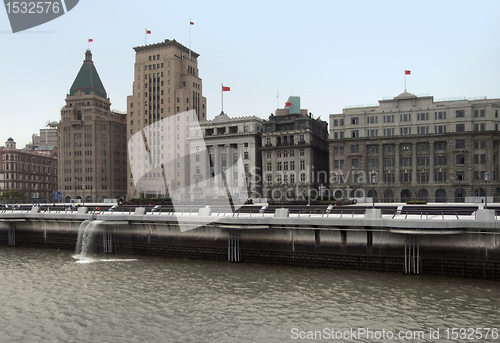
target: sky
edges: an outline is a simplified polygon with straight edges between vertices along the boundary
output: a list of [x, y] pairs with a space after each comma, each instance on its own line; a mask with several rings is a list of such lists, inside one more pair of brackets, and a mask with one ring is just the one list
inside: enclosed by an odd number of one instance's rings
[[199, 54], [198, 67], [207, 103], [208, 120], [221, 113], [221, 83], [232, 90], [224, 93], [224, 110], [230, 117], [257, 116], [266, 119], [278, 108], [283, 108], [288, 96], [301, 96], [301, 107], [328, 122], [329, 114], [340, 113], [346, 106], [373, 104], [384, 98], [395, 97], [404, 91], [404, 70], [412, 71], [406, 78], [407, 92], [419, 95], [433, 95], [435, 100], [449, 98], [486, 96], [490, 99], [500, 97], [500, 0], [452, 1], [363, 1], [327, 0], [293, 1], [255, 0], [250, 2], [192, 0], [188, 2], [161, 0], [80, 0], [77, 6], [63, 16], [29, 30], [13, 33], [5, 10], [0, 10], [0, 146], [10, 137], [14, 138], [18, 148], [23, 147], [49, 121], [60, 121], [60, 109], [65, 105], [65, 98], [83, 62], [89, 39], [94, 61], [114, 110], [126, 111], [126, 97], [132, 93], [133, 69], [136, 54], [132, 47], [145, 45], [145, 29], [151, 30], [147, 44], [173, 39], [189, 47], [191, 27], [191, 49]]

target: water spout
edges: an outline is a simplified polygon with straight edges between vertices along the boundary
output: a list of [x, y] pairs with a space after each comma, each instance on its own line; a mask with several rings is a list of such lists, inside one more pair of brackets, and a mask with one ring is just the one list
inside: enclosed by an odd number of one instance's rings
[[93, 245], [94, 235], [96, 230], [99, 225], [104, 222], [100, 220], [86, 220], [82, 222], [79, 228], [76, 248], [74, 257], [80, 260], [90, 259], [88, 255], [91, 251]]

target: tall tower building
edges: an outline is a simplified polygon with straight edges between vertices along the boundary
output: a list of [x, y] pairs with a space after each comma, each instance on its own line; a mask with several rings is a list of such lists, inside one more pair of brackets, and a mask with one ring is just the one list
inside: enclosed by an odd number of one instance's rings
[[[189, 158], [182, 158], [189, 154], [189, 146], [186, 140], [189, 132], [189, 126], [194, 122], [206, 120], [206, 98], [202, 96], [202, 82], [198, 70], [198, 54], [190, 50], [176, 41], [167, 39], [163, 42], [134, 48], [136, 55], [134, 71], [133, 94], [128, 97], [127, 132], [129, 143], [132, 143], [134, 135], [139, 134], [141, 148], [129, 148], [128, 185], [128, 198], [138, 198], [140, 193], [155, 197], [163, 197], [168, 196], [165, 185], [158, 187], [154, 180], [155, 174], [161, 183], [168, 183], [170, 190], [187, 188], [189, 183]], [[144, 157], [148, 160], [152, 167], [142, 168], [145, 162]], [[140, 165], [142, 169], [134, 170]], [[133, 142], [134, 145], [140, 142]]]
[[91, 50], [87, 50], [83, 64], [72, 85], [66, 99], [66, 104], [61, 111], [61, 121], [58, 126], [59, 168], [59, 190], [63, 192], [63, 200], [68, 201], [73, 199], [97, 202], [101, 202], [107, 199], [115, 199], [126, 196], [127, 149], [126, 142], [126, 114], [110, 110], [111, 103], [92, 60]]

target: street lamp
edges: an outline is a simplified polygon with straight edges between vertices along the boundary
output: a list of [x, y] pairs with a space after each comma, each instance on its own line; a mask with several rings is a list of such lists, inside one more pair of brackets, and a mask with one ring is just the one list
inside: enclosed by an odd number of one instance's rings
[[142, 183], [139, 183], [140, 193], [140, 207], [142, 207]]
[[485, 208], [487, 208], [487, 183], [489, 179], [489, 174], [487, 171], [484, 175], [485, 185]]
[[372, 189], [372, 208], [374, 208], [374, 205], [375, 201], [374, 203], [375, 198], [374, 187], [376, 180], [376, 175], [375, 171], [372, 171], [371, 175]]

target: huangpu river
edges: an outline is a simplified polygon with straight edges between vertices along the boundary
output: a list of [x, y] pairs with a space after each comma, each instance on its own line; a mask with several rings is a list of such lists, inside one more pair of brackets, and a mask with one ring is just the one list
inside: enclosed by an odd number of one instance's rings
[[140, 257], [100, 255], [88, 260], [79, 260], [69, 251], [0, 247], [0, 342], [142, 342], [303, 342], [500, 342], [500, 282], [338, 270], [286, 268], [256, 265]]

